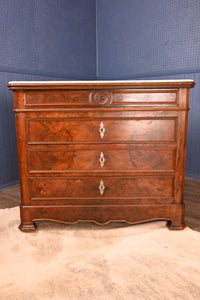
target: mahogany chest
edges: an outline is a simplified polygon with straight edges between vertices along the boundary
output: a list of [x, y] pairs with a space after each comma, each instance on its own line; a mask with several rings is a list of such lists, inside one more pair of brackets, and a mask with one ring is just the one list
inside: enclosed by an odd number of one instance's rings
[[16, 126], [21, 192], [21, 223], [19, 227], [22, 231], [34, 231], [37, 226], [37, 221], [48, 220], [72, 224], [81, 221], [86, 221], [104, 224], [114, 221], [121, 221], [129, 223], [136, 223], [154, 220], [167, 220], [170, 229], [181, 229], [185, 228], [183, 199], [186, 145], [187, 122], [189, 98], [189, 88], [193, 87], [195, 83], [191, 80], [158, 80], [154, 81], [94, 81], [10, 82], [7, 87], [14, 92], [14, 107]]

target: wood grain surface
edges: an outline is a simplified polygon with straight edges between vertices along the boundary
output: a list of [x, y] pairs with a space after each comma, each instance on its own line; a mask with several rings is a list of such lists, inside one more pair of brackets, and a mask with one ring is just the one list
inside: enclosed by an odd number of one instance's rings
[[[14, 98], [21, 191], [21, 224], [19, 228], [23, 231], [34, 231], [36, 227], [36, 221], [47, 220], [69, 223], [75, 223], [81, 221], [89, 221], [102, 224], [120, 220], [129, 223], [135, 223], [161, 219], [168, 220], [169, 229], [176, 230], [185, 229], [183, 196], [186, 147], [186, 140], [189, 97], [189, 87], [195, 86], [192, 81], [157, 82], [125, 82], [119, 87], [120, 82], [88, 83], [44, 83], [10, 84], [8, 88], [14, 90]], [[100, 158], [104, 159], [102, 167]]]
[[[73, 120], [67, 119], [63, 120], [57, 119], [34, 119], [27, 120], [28, 142], [34, 143], [35, 142], [47, 142], [51, 143], [58, 142], [104, 142], [116, 143], [126, 141], [124, 142], [145, 141], [175, 141], [175, 133], [176, 119], [164, 117], [160, 119], [152, 118], [147, 119], [143, 118], [139, 118], [125, 119], [121, 118], [108, 120], [103, 118], [99, 120], [89, 119], [83, 119]], [[100, 136], [99, 129], [102, 122], [105, 132], [103, 137]]]
[[[185, 181], [184, 197], [185, 207], [185, 217], [187, 225], [192, 229], [200, 232], [200, 196], [199, 198], [200, 192], [200, 181], [192, 179], [186, 178]], [[3, 191], [0, 191], [0, 209], [10, 208], [15, 207], [20, 205], [20, 187], [18, 186], [16, 187], [12, 187]]]
[[[74, 150], [74, 151], [66, 149], [56, 150], [53, 149], [49, 150], [44, 149], [40, 150], [31, 148], [28, 153], [30, 172], [43, 172], [47, 171], [52, 172], [61, 171], [70, 172], [75, 170], [80, 171], [92, 170], [96, 172], [101, 171], [102, 172], [116, 170], [120, 171], [133, 170], [174, 170], [175, 166], [175, 149], [132, 149], [127, 147], [127, 150], [115, 149], [108, 149], [104, 146], [94, 150], [90, 146], [89, 150]], [[103, 156], [102, 160], [103, 164], [100, 163], [101, 157], [101, 152]]]

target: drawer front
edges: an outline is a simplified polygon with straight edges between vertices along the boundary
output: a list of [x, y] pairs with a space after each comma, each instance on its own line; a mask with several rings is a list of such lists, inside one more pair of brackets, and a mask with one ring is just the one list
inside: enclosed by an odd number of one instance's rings
[[174, 170], [175, 156], [175, 149], [161, 149], [157, 150], [149, 149], [151, 150], [141, 149], [113, 150], [104, 149], [102, 150], [76, 150], [72, 151], [68, 150], [29, 150], [29, 165], [30, 171], [70, 171], [74, 170], [79, 171], [87, 171], [126, 170]]
[[173, 176], [145, 176], [119, 177], [102, 177], [82, 177], [78, 178], [74, 177], [56, 178], [39, 178], [33, 177], [30, 179], [31, 197], [32, 200], [40, 199], [43, 200], [47, 199], [52, 200], [77, 199], [90, 199], [107, 198], [105, 199], [114, 198], [121, 198], [122, 200], [126, 198], [136, 198], [169, 197], [173, 197]]
[[174, 89], [170, 90], [166, 89], [161, 90], [157, 89], [152, 90], [146, 89], [139, 89], [135, 90], [74, 90], [64, 91], [60, 90], [46, 91], [38, 92], [40, 91], [29, 91], [25, 92], [24, 97], [24, 106], [28, 108], [31, 107], [49, 107], [47, 106], [56, 107], [63, 106], [68, 107], [79, 106], [77, 107], [104, 106], [124, 106], [143, 105], [147, 106], [149, 105], [153, 106], [162, 105], [170, 105], [174, 106], [177, 102], [178, 98], [177, 95], [178, 89]]
[[164, 104], [170, 105], [174, 105], [178, 104], [177, 90], [170, 90], [172, 91], [166, 90], [162, 90], [164, 91], [158, 90], [138, 90], [134, 92], [126, 90], [122, 91], [114, 91], [113, 94], [113, 100], [112, 104], [115, 105], [138, 105], [149, 106], [166, 105]]
[[24, 103], [25, 107], [34, 106], [38, 107], [45, 106], [67, 106], [72, 105], [80, 106], [85, 104], [89, 105], [89, 96], [91, 92], [92, 91], [85, 91], [75, 90], [73, 91], [44, 91], [40, 92], [36, 91], [30, 91], [25, 93], [24, 96]]
[[176, 137], [176, 118], [172, 118], [155, 118], [151, 119], [149, 118], [115, 119], [111, 120], [103, 119], [101, 120], [75, 119], [28, 119], [27, 123], [28, 143], [52, 143], [91, 142], [103, 143], [106, 142], [114, 143], [118, 142], [161, 141], [175, 141]]

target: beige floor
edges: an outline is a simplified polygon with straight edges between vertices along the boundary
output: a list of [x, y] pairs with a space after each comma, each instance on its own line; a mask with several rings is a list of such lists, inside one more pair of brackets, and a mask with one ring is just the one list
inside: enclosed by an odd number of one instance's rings
[[18, 206], [10, 209], [0, 209], [0, 300], [195, 300], [199, 299], [200, 291], [200, 233], [189, 228], [181, 231], [171, 231], [167, 229], [165, 221], [151, 222], [133, 226], [120, 223], [114, 223], [103, 226], [87, 223], [67, 225], [49, 222], [41, 222], [39, 230], [35, 233], [24, 233], [18, 230], [19, 218]]

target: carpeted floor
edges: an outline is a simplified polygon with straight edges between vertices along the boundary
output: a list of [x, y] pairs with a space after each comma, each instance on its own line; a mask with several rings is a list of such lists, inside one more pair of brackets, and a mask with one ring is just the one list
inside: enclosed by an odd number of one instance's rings
[[74, 225], [66, 225], [47, 222], [41, 222], [38, 231], [34, 233], [22, 233], [17, 228], [19, 221], [19, 208], [0, 209], [0, 300], [47, 300], [51, 299], [56, 300], [64, 299], [68, 300], [138, 300], [142, 299], [153, 300], [181, 300], [200, 299], [200, 233], [187, 228], [183, 231], [170, 231], [165, 227], [167, 223], [162, 221], [136, 225], [127, 225], [118, 223], [101, 226], [85, 223]]

